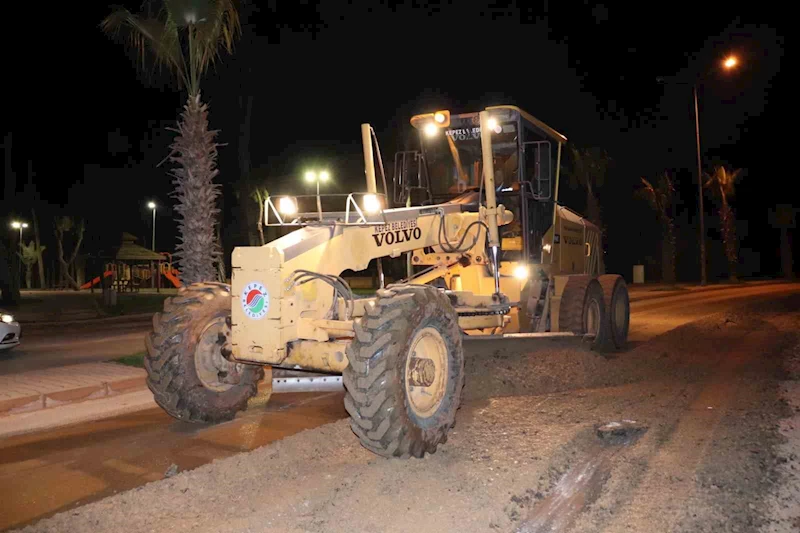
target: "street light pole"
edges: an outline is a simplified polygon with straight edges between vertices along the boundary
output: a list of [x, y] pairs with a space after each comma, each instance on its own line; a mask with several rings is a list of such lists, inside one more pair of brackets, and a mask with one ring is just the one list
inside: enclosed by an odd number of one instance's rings
[[706, 285], [707, 281], [706, 268], [706, 254], [704, 220], [703, 190], [702, 183], [701, 150], [700, 143], [699, 120], [698, 105], [697, 84], [693, 83], [693, 91], [695, 118], [696, 140], [698, 187], [700, 234], [700, 251], [701, 285]]
[[[692, 83], [694, 105], [695, 123], [696, 151], [698, 183], [698, 200], [700, 243], [700, 255], [701, 285], [706, 285], [707, 281], [706, 264], [706, 244], [704, 222], [704, 212], [701, 153], [699, 123], [698, 91], [697, 90], [698, 80]], [[725, 70], [731, 70], [737, 67], [739, 63], [738, 57], [730, 55], [721, 63]], [[688, 83], [678, 82], [672, 82], [682, 85], [688, 85]], [[656, 78], [660, 82], [664, 83], [664, 78]]]
[[318, 172], [314, 171], [307, 171], [305, 174], [305, 180], [309, 183], [315, 183], [316, 187], [316, 200], [319, 220], [322, 220], [322, 212], [320, 192], [320, 183], [329, 181], [330, 177], [330, 173], [326, 170]]
[[152, 238], [151, 247], [152, 251], [155, 251], [155, 247], [156, 225], [156, 206], [155, 202], [148, 202], [148, 206], [152, 211]]

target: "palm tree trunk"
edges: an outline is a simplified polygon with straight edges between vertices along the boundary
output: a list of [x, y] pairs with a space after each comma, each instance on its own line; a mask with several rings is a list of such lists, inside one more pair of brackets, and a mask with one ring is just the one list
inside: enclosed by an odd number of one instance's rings
[[663, 231], [662, 242], [662, 281], [665, 283], [675, 283], [676, 279], [675, 266], [675, 260], [676, 248], [673, 227], [671, 219], [664, 215], [662, 233]]
[[780, 231], [781, 235], [780, 251], [783, 276], [788, 279], [794, 279], [793, 261], [792, 250], [790, 245], [788, 227], [781, 227]]
[[38, 220], [34, 209], [32, 207], [32, 219], [34, 231], [35, 250], [37, 255], [37, 260], [39, 283], [41, 289], [45, 289], [47, 285], [45, 275], [45, 270], [43, 258], [43, 249], [41, 245], [38, 223]]
[[216, 203], [220, 194], [218, 185], [213, 182], [218, 173], [216, 162], [217, 154], [216, 131], [208, 131], [208, 106], [202, 103], [198, 94], [189, 96], [178, 124], [177, 135], [172, 145], [170, 160], [178, 165], [172, 172], [178, 204], [176, 208], [178, 216], [179, 242], [176, 253], [181, 270], [181, 277], [185, 284], [216, 280], [218, 272], [216, 266], [222, 255], [214, 232], [219, 212]]
[[734, 217], [724, 192], [720, 189], [722, 203], [721, 218], [726, 257], [729, 265], [729, 277], [730, 281], [737, 281], [738, 279], [736, 270], [738, 261], [735, 242], [736, 238]]

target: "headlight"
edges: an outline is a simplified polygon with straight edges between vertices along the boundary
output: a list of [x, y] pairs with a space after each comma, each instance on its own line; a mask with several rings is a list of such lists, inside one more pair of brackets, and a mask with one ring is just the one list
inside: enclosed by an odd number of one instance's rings
[[14, 316], [9, 314], [4, 314], [0, 315], [0, 321], [1, 319], [3, 323], [9, 323], [14, 322]]
[[381, 204], [379, 198], [374, 194], [366, 194], [363, 199], [363, 207], [364, 211], [368, 214], [378, 214], [381, 210]]
[[282, 197], [279, 201], [278, 210], [282, 215], [291, 216], [295, 215], [298, 211], [297, 204], [295, 199], [291, 197]]
[[439, 128], [433, 123], [429, 123], [424, 127], [424, 131], [425, 135], [429, 137], [433, 137], [437, 135], [439, 131]]
[[527, 279], [529, 274], [529, 268], [525, 265], [519, 265], [515, 267], [513, 273], [514, 277], [519, 280], [523, 280]]

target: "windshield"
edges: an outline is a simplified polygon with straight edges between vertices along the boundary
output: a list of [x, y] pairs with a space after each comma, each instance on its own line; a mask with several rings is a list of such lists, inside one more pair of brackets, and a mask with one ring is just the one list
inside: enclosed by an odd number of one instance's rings
[[[428, 168], [430, 184], [434, 196], [450, 196], [460, 194], [470, 187], [480, 187], [482, 176], [482, 157], [479, 120], [478, 114], [452, 116], [450, 127], [438, 131], [433, 137], [422, 134], [422, 143]], [[510, 187], [512, 183], [517, 181], [518, 160], [517, 127], [516, 122], [499, 122], [492, 138], [496, 188]]]

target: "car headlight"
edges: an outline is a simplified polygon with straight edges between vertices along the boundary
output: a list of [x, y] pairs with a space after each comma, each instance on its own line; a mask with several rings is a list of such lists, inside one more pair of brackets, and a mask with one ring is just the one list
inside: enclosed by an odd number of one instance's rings
[[9, 314], [4, 314], [0, 315], [0, 320], [4, 323], [9, 323], [14, 322], [14, 316]]

